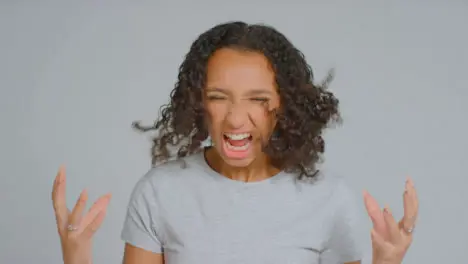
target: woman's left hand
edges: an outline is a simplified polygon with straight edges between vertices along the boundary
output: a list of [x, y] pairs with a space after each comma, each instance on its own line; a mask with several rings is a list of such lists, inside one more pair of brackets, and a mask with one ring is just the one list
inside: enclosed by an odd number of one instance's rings
[[405, 187], [405, 191], [403, 196], [404, 206], [404, 217], [397, 223], [387, 205], [382, 211], [376, 200], [367, 192], [364, 193], [364, 200], [367, 211], [373, 223], [373, 227], [371, 231], [372, 246], [373, 252], [373, 264], [401, 264], [405, 255], [413, 240], [413, 233], [418, 213], [418, 201], [416, 191], [412, 179], [407, 179]]

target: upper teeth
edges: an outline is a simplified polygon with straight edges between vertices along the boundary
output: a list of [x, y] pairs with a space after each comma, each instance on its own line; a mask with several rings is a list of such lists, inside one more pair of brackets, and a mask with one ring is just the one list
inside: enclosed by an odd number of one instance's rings
[[250, 134], [249, 133], [235, 134], [229, 133], [225, 133], [225, 137], [226, 136], [231, 139], [234, 140], [240, 140], [250, 137]]

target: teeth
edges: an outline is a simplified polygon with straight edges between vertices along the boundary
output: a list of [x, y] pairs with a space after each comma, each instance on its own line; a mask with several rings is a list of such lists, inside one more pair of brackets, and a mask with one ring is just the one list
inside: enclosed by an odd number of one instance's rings
[[250, 145], [250, 142], [249, 142], [242, 146], [235, 146], [231, 145], [228, 141], [225, 141], [225, 143], [228, 149], [230, 149], [236, 151], [243, 151], [248, 149]]
[[224, 135], [230, 139], [235, 140], [242, 140], [247, 138], [250, 137], [250, 133], [235, 134], [229, 133], [225, 133]]

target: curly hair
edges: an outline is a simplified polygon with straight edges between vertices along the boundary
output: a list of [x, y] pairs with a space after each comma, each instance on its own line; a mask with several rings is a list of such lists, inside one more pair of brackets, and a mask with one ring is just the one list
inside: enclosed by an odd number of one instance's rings
[[[170, 102], [160, 108], [160, 117], [152, 126], [146, 127], [137, 122], [133, 123], [134, 128], [143, 132], [156, 130], [157, 134], [153, 139], [152, 154], [152, 165], [174, 158], [179, 159], [203, 150], [202, 144], [209, 136], [205, 123], [205, 111], [202, 101], [202, 92], [205, 86], [207, 63], [213, 53], [222, 48], [231, 48], [240, 50], [258, 52], [264, 55], [270, 63], [274, 72], [282, 109], [276, 112], [277, 122], [275, 129], [275, 135], [270, 138], [264, 147], [264, 152], [284, 171], [296, 173], [301, 177], [313, 178], [317, 173], [316, 166], [325, 150], [325, 145], [322, 135], [323, 130], [332, 122], [336, 123], [341, 121], [338, 106], [339, 101], [327, 88], [333, 76], [332, 70], [326, 79], [320, 84], [314, 84], [314, 76], [311, 68], [307, 63], [303, 54], [282, 34], [272, 27], [262, 24], [248, 24], [240, 21], [218, 24], [200, 35], [192, 44], [179, 69], [178, 79], [170, 95]], [[175, 149], [176, 153], [171, 152], [170, 148]]]

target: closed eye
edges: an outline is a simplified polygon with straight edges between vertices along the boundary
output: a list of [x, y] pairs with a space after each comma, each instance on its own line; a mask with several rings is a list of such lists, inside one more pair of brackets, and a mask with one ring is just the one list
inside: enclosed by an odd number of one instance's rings
[[251, 98], [251, 100], [259, 102], [268, 102], [269, 100], [269, 98], [259, 97], [253, 97], [255, 98]]
[[209, 98], [207, 99], [212, 101], [215, 100], [222, 100], [226, 99], [225, 97], [221, 96], [215, 96], [214, 95], [206, 97]]

